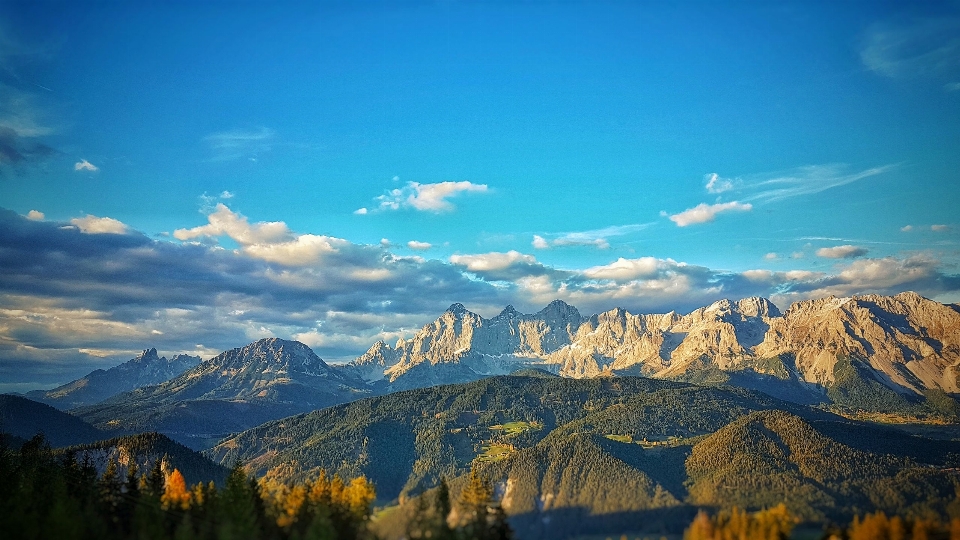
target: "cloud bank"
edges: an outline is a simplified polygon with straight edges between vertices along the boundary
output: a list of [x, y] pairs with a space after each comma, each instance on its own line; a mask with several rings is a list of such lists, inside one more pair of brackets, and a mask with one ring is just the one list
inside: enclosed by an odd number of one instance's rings
[[[367, 245], [324, 235], [296, 233], [281, 221], [254, 222], [222, 204], [206, 217], [206, 224], [176, 230], [180, 241], [154, 240], [109, 217], [85, 216], [66, 222], [31, 220], [12, 211], [0, 210], [0, 322], [0, 378], [7, 384], [50, 386], [129, 359], [142, 348], [155, 347], [167, 354], [182, 352], [209, 356], [267, 335], [304, 340], [327, 360], [349, 360], [378, 339], [408, 337], [454, 302], [462, 302], [471, 309], [492, 316], [509, 303], [526, 312], [534, 312], [558, 297], [589, 314], [619, 306], [639, 313], [691, 310], [722, 298], [766, 296], [783, 306], [793, 301], [832, 294], [843, 296], [871, 292], [890, 294], [909, 289], [931, 297], [960, 292], [960, 276], [949, 274], [934, 256], [839, 259], [831, 272], [754, 270], [732, 272], [656, 257], [619, 258], [607, 264], [580, 270], [555, 268], [519, 251], [458, 254], [445, 261], [396, 255], [389, 242]], [[235, 243], [232, 249], [220, 245], [226, 238]]]

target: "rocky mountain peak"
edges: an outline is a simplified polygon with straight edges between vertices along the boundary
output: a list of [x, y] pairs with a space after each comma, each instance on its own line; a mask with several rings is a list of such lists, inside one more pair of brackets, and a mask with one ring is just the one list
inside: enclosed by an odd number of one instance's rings
[[781, 313], [777, 307], [767, 299], [762, 297], [751, 297], [742, 299], [737, 302], [737, 310], [742, 314], [749, 317], [759, 317], [763, 318], [780, 317]]
[[156, 362], [160, 360], [157, 350], [154, 347], [149, 349], [145, 349], [138, 355], [131, 360], [131, 362], [136, 363], [145, 363]]
[[460, 303], [454, 303], [447, 309], [445, 313], [450, 313], [456, 315], [462, 315], [468, 312], [464, 305]]
[[172, 356], [172, 357], [168, 362], [172, 364], [182, 363], [189, 364], [191, 363], [195, 365], [199, 363], [201, 357], [184, 354], [177, 354]]
[[215, 365], [237, 369], [251, 368], [290, 371], [314, 375], [328, 372], [330, 368], [306, 345], [300, 342], [280, 339], [275, 337], [260, 339], [241, 348], [226, 351], [209, 361]]
[[523, 316], [511, 305], [507, 305], [494, 319], [511, 319]]
[[574, 323], [578, 326], [583, 319], [578, 310], [574, 307], [561, 300], [558, 299], [553, 301], [533, 316], [543, 320], [552, 326], [552, 323]]

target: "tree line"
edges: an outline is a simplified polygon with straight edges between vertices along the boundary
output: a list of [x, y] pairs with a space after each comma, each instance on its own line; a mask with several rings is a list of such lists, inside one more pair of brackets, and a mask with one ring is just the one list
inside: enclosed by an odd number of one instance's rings
[[0, 444], [0, 531], [10, 540], [55, 538], [67, 540], [103, 539], [110, 540], [230, 540], [234, 539], [303, 540], [365, 539], [373, 537], [367, 528], [375, 495], [374, 486], [362, 476], [346, 482], [337, 475], [329, 477], [323, 472], [315, 480], [289, 485], [270, 484], [248, 477], [239, 463], [233, 467], [221, 487], [211, 482], [188, 485], [178, 469], [164, 470], [161, 459], [156, 459], [150, 469], [141, 473], [133, 463], [122, 477], [117, 460], [111, 460], [102, 474], [87, 460], [77, 462], [73, 453], [56, 455], [40, 434], [15, 450]]
[[[772, 508], [750, 513], [736, 508], [711, 516], [701, 510], [684, 533], [684, 540], [787, 540], [797, 522], [784, 505], [780, 504]], [[847, 527], [831, 526], [824, 530], [823, 540], [960, 540], [960, 518], [944, 521], [938, 518], [922, 517], [908, 519], [897, 516], [888, 517], [883, 511], [855, 517]]]
[[[69, 540], [222, 540], [245, 539], [282, 540], [372, 540], [376, 538], [369, 525], [376, 494], [373, 484], [362, 475], [348, 481], [321, 470], [315, 479], [289, 483], [251, 478], [238, 463], [233, 467], [220, 487], [212, 482], [189, 485], [178, 469], [164, 465], [167, 459], [155, 459], [149, 470], [139, 471], [135, 463], [122, 465], [115, 459], [110, 460], [101, 474], [88, 458], [78, 461], [74, 452], [55, 453], [40, 434], [13, 451], [0, 439], [0, 530], [8, 540], [60, 539]], [[454, 508], [445, 481], [441, 482], [429, 509], [424, 505], [407, 533], [408, 538], [435, 538], [451, 540], [508, 540], [513, 536], [501, 506], [494, 503], [492, 485], [473, 471]]]

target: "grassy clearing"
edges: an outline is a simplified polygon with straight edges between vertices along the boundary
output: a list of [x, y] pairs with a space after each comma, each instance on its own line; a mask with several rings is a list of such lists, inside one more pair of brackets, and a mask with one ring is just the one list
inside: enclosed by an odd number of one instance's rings
[[509, 422], [502, 425], [496, 425], [490, 426], [489, 430], [502, 432], [503, 435], [507, 437], [515, 436], [531, 430], [539, 430], [543, 428], [543, 424], [538, 422], [515, 421], [513, 422]]
[[502, 461], [516, 450], [513, 446], [500, 443], [490, 443], [490, 444], [483, 446], [483, 452], [477, 456], [476, 460], [482, 463]]

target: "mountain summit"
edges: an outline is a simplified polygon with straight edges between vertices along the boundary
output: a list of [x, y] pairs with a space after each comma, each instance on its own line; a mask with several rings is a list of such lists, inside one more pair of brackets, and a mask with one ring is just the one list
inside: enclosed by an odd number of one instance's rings
[[144, 350], [134, 358], [120, 365], [106, 370], [98, 369], [79, 379], [50, 390], [39, 390], [28, 393], [25, 397], [54, 406], [63, 410], [99, 402], [123, 392], [142, 387], [159, 384], [170, 379], [199, 364], [201, 357], [179, 354], [168, 360], [164, 357], [159, 357], [155, 347]]

